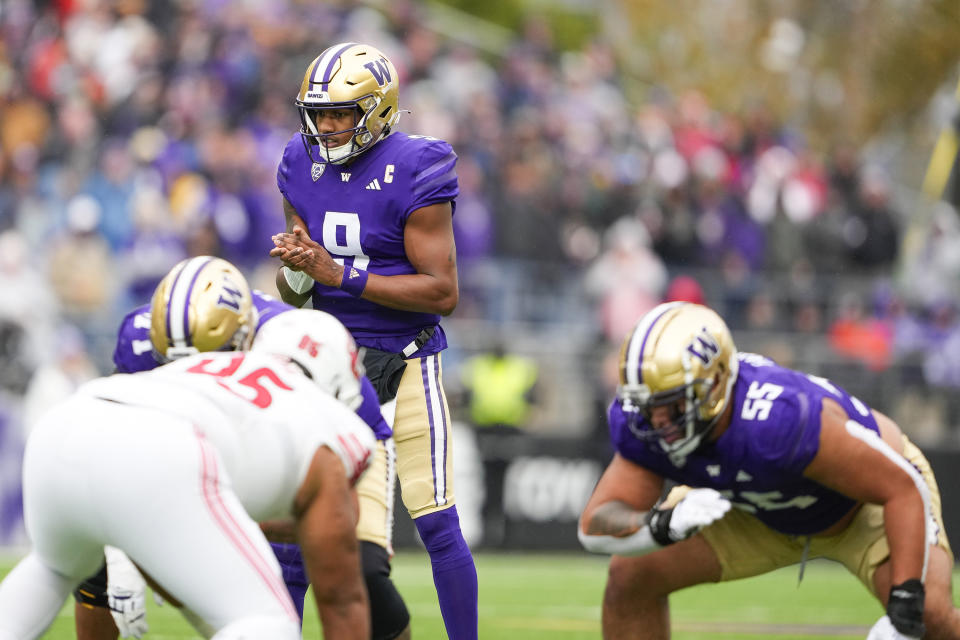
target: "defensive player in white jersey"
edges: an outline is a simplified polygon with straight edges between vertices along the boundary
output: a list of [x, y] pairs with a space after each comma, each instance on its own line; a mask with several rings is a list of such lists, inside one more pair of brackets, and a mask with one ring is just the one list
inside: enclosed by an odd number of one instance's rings
[[282, 580], [280, 567], [258, 523], [270, 529], [295, 528], [314, 590], [325, 639], [369, 638], [369, 607], [360, 569], [355, 484], [368, 465], [376, 442], [372, 430], [353, 412], [361, 399], [356, 347], [346, 330], [335, 340], [318, 314], [308, 314], [291, 329], [290, 323], [273, 332], [266, 328], [250, 352], [197, 354], [144, 373], [114, 375], [89, 382], [40, 420], [27, 443], [24, 462], [24, 514], [33, 549], [0, 584], [0, 640], [40, 638], [74, 587], [99, 567], [104, 544], [121, 548], [206, 638], [292, 640], [300, 638], [300, 621]]
[[[455, 153], [447, 142], [396, 130], [400, 116], [398, 71], [384, 54], [368, 44], [345, 42], [329, 47], [308, 66], [295, 102], [301, 117], [301, 130], [287, 142], [276, 174], [287, 224], [285, 233], [276, 234], [270, 255], [282, 261], [276, 284], [283, 300], [299, 307], [310, 297], [313, 308], [331, 313], [344, 323], [365, 352], [365, 367], [391, 420], [394, 436], [376, 462], [389, 472], [368, 474], [361, 488], [361, 536], [365, 558], [379, 559], [384, 580], [389, 574], [393, 495], [392, 469], [395, 463], [404, 503], [429, 554], [440, 607], [448, 636], [453, 640], [476, 640], [478, 631], [477, 576], [473, 558], [461, 532], [452, 482], [452, 449], [449, 411], [442, 383], [441, 353], [448, 345], [439, 319], [455, 310], [459, 297], [453, 224], [458, 185]], [[403, 638], [390, 599], [378, 597], [370, 588], [376, 640]]]
[[[297, 323], [304, 314], [314, 314], [318, 329], [324, 322], [334, 338], [344, 331], [342, 324], [330, 315], [308, 311], [294, 311], [294, 307], [250, 288], [241, 272], [228, 261], [210, 256], [197, 256], [182, 261], [173, 267], [157, 287], [150, 303], [133, 309], [122, 321], [113, 358], [117, 373], [135, 373], [156, 368], [165, 362], [196, 353], [244, 349], [268, 322]], [[146, 615], [145, 584], [139, 574], [119, 550], [108, 547], [106, 551], [107, 562], [101, 571], [87, 579], [76, 589], [75, 621], [78, 640], [116, 640], [117, 636], [140, 638], [149, 629]], [[271, 546], [280, 563], [285, 584], [301, 617], [309, 583], [297, 545], [271, 540]], [[366, 376], [361, 378], [363, 401], [356, 413], [370, 426], [378, 440], [388, 438], [391, 433], [380, 412], [376, 393]], [[389, 580], [375, 579], [378, 593], [395, 588]], [[371, 573], [365, 565], [365, 578], [369, 586]], [[399, 629], [408, 624], [402, 619]]]

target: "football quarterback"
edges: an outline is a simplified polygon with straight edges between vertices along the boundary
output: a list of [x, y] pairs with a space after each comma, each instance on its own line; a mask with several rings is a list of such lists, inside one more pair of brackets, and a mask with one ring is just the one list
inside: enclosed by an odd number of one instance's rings
[[329, 47], [308, 66], [295, 101], [302, 125], [285, 147], [276, 175], [286, 218], [286, 231], [275, 235], [270, 255], [281, 260], [276, 283], [282, 299], [298, 307], [311, 300], [313, 308], [329, 312], [345, 324], [365, 352], [364, 363], [397, 436], [376, 459], [384, 474], [368, 472], [360, 486], [361, 510], [360, 538], [364, 542], [365, 560], [376, 565], [382, 589], [369, 580], [375, 637], [396, 638], [406, 613], [399, 595], [381, 600], [381, 593], [396, 593], [389, 582], [394, 474], [399, 476], [402, 498], [430, 555], [438, 597], [448, 636], [455, 640], [474, 640], [477, 636], [477, 583], [474, 561], [461, 532], [453, 495], [449, 412], [442, 384], [440, 354], [448, 346], [439, 319], [453, 311], [459, 299], [452, 218], [459, 189], [454, 151], [446, 141], [397, 131], [399, 86], [397, 70], [384, 53], [370, 45], [346, 42]]

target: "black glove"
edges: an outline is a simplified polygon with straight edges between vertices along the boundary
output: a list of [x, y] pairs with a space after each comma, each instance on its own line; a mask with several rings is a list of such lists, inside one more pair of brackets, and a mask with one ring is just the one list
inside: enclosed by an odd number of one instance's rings
[[891, 587], [889, 598], [886, 610], [890, 620], [897, 631], [909, 637], [922, 638], [925, 633], [925, 626], [923, 622], [923, 615], [925, 592], [923, 583], [917, 579], [912, 579]]

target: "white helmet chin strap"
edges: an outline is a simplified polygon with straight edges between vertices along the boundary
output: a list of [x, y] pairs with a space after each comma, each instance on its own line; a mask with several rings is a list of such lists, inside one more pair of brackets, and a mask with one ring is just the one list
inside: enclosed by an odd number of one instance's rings
[[322, 151], [327, 158], [328, 162], [332, 164], [340, 164], [346, 160], [346, 156], [352, 153], [355, 149], [353, 137], [351, 137], [350, 141], [337, 147], [329, 148], [323, 148]]

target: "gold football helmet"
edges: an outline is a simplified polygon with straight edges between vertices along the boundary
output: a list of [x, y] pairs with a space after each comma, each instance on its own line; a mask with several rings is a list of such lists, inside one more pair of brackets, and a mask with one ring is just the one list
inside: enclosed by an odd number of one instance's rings
[[[384, 54], [372, 46], [349, 42], [332, 45], [311, 62], [306, 71], [295, 103], [301, 117], [301, 132], [307, 152], [313, 162], [339, 164], [363, 152], [389, 133], [400, 118], [398, 74], [394, 66]], [[316, 112], [325, 109], [340, 109], [357, 110], [358, 118], [353, 128], [329, 134], [320, 134], [316, 122]], [[329, 149], [323, 142], [326, 137], [348, 132], [354, 133], [348, 143]]]
[[250, 347], [256, 329], [257, 319], [250, 288], [241, 272], [226, 260], [209, 256], [200, 256], [180, 261], [163, 279], [153, 293], [151, 308], [151, 340], [157, 359], [164, 362], [200, 352], [245, 350]]
[[[617, 393], [629, 418], [628, 425], [636, 437], [643, 440], [658, 441], [674, 462], [680, 465], [710, 431], [728, 406], [738, 371], [737, 351], [728, 327], [716, 312], [702, 305], [683, 302], [673, 302], [659, 305], [644, 316], [625, 339], [620, 354], [620, 383]], [[653, 407], [671, 407], [671, 424], [654, 427], [650, 418]]]

